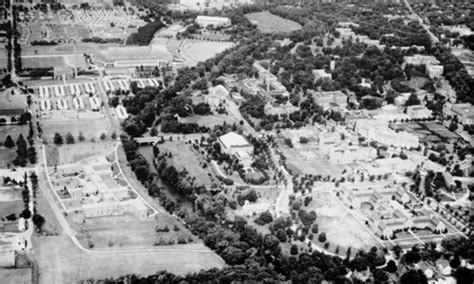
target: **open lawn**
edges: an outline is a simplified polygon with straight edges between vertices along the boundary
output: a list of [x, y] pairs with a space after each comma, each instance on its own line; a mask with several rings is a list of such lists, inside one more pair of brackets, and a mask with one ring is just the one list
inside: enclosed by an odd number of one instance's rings
[[[94, 244], [92, 249], [105, 250], [142, 249], [147, 248], [160, 247], [172, 240], [176, 245], [178, 237], [182, 237], [187, 242], [192, 239], [189, 243], [200, 242], [198, 238], [192, 236], [177, 219], [165, 213], [156, 216], [145, 220], [140, 220], [131, 215], [101, 217], [99, 218], [74, 218], [82, 221], [75, 225], [80, 225], [82, 233], [77, 235], [84, 247], [89, 247], [89, 244]], [[166, 227], [170, 230], [167, 232], [156, 232], [157, 228], [163, 229]], [[175, 225], [178, 230], [174, 231]], [[159, 244], [160, 240], [165, 243]]]
[[0, 219], [3, 220], [7, 216], [11, 214], [15, 214], [17, 218], [18, 218], [21, 213], [24, 209], [24, 204], [22, 200], [17, 200], [13, 201], [1, 201], [0, 204]]
[[[198, 154], [193, 150], [191, 150], [191, 145], [187, 144], [183, 141], [175, 141], [171, 142], [166, 142], [162, 144], [158, 145], [160, 153], [172, 153], [172, 159], [168, 158], [169, 163], [174, 165], [179, 172], [185, 168], [188, 172], [189, 176], [196, 177], [196, 185], [205, 185], [209, 186], [212, 183], [210, 178], [208, 175], [209, 171], [202, 168], [199, 164]], [[152, 147], [140, 147], [140, 151], [144, 157], [148, 159], [152, 166], [152, 162], [153, 154]], [[212, 165], [208, 165], [209, 168]]]
[[90, 139], [93, 138], [97, 141], [102, 133], [107, 133], [109, 126], [108, 120], [104, 118], [96, 118], [98, 119], [93, 119], [71, 120], [67, 119], [63, 120], [52, 120], [50, 119], [42, 121], [42, 125], [43, 133], [42, 137], [46, 139], [48, 143], [53, 143], [53, 138], [56, 132], [61, 134], [64, 139], [66, 135], [69, 131], [78, 141], [79, 132], [82, 132], [87, 142], [92, 140]]
[[162, 247], [160, 250], [148, 250], [132, 252], [118, 252], [90, 253], [79, 250], [70, 239], [64, 236], [56, 236], [52, 237], [40, 237], [37, 242], [38, 246], [36, 255], [40, 276], [39, 283], [76, 283], [82, 280], [91, 278], [100, 279], [112, 277], [117, 277], [128, 274], [134, 274], [145, 276], [164, 270], [181, 275], [200, 271], [201, 269], [222, 268], [224, 264], [222, 259], [203, 245], [197, 244]]
[[[84, 43], [79, 42], [74, 44], [70, 43], [67, 43], [50, 46], [37, 46], [23, 45], [21, 46], [23, 55], [45, 55], [68, 54], [74, 54], [74, 46], [76, 46], [76, 54], [89, 53], [93, 53], [105, 48], [112, 46], [118, 46], [121, 44], [106, 44]], [[0, 51], [4, 52], [3, 46]]]
[[[335, 200], [334, 197], [325, 192], [318, 192], [313, 195], [313, 201], [308, 205], [308, 210], [315, 210], [317, 214], [316, 222], [319, 227], [319, 232], [325, 232], [330, 243], [330, 247], [335, 249], [338, 244], [340, 247], [340, 251], [346, 251], [349, 246], [356, 249], [365, 249], [378, 244], [377, 240], [368, 232], [361, 227], [360, 223], [355, 220], [345, 208], [343, 204]], [[318, 242], [316, 237], [314, 242]]]
[[79, 143], [67, 145], [67, 144], [57, 147], [59, 156], [59, 162], [61, 165], [66, 164], [70, 164], [75, 163], [81, 160], [94, 156], [105, 156], [113, 150], [114, 145], [109, 141], [109, 143], [105, 142], [89, 143], [90, 142]]
[[9, 149], [7, 148], [0, 148], [0, 168], [7, 168], [9, 164], [11, 165], [16, 156], [16, 148]]
[[182, 52], [185, 58], [189, 60], [190, 65], [194, 65], [199, 62], [204, 61], [215, 56], [217, 54], [233, 46], [235, 44], [231, 42], [218, 42], [210, 41], [190, 40], [186, 40], [182, 48]]
[[288, 168], [292, 173], [297, 175], [304, 174], [322, 175], [324, 177], [329, 176], [337, 178], [341, 175], [343, 171], [346, 166], [338, 164], [331, 164], [327, 158], [319, 154], [317, 154], [315, 150], [310, 148], [311, 147], [297, 149], [293, 148], [290, 148], [283, 143], [279, 143], [279, 147], [287, 159], [287, 164]]
[[297, 30], [301, 29], [301, 25], [293, 21], [279, 17], [267, 11], [262, 12], [252, 13], [245, 15], [250, 22], [257, 24], [258, 29], [265, 33], [288, 33]]
[[41, 214], [45, 219], [45, 223], [43, 226], [43, 230], [44, 234], [48, 235], [52, 235], [57, 234], [62, 232], [62, 228], [46, 198], [46, 189], [52, 194], [51, 188], [45, 188], [50, 186], [45, 183], [46, 177], [44, 171], [42, 171], [40, 176], [40, 180], [39, 185], [40, 189], [37, 193], [36, 204], [36, 208], [39, 214]]
[[66, 64], [65, 59], [61, 56], [51, 56], [43, 57], [39, 56], [36, 56], [32, 57], [22, 57], [23, 68], [27, 69], [30, 68], [48, 68], [53, 66], [57, 67], [62, 66], [66, 66]]
[[7, 136], [10, 135], [15, 142], [17, 138], [21, 133], [23, 135], [26, 140], [29, 130], [29, 126], [27, 125], [1, 125], [0, 128], [0, 143], [3, 145]]
[[0, 270], [0, 278], [2, 281], [2, 283], [27, 284], [31, 284], [32, 282], [32, 270], [29, 268], [25, 268], [11, 269], [3, 268], [1, 269]]

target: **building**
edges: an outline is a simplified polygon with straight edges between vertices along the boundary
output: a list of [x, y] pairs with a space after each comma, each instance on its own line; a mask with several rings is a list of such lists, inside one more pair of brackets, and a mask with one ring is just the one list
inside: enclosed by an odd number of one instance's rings
[[221, 146], [221, 151], [230, 155], [234, 155], [238, 152], [246, 152], [250, 154], [253, 153], [254, 148], [253, 147], [246, 139], [245, 137], [234, 132], [230, 132], [224, 135], [223, 135], [218, 138], [218, 141]]
[[226, 27], [231, 25], [231, 21], [229, 18], [225, 17], [216, 17], [206, 16], [198, 15], [195, 21], [199, 26], [203, 28], [207, 28], [208, 26], [219, 27]]
[[246, 170], [250, 169], [253, 161], [252, 155], [253, 155], [254, 148], [243, 136], [233, 132], [230, 132], [226, 134], [219, 137], [218, 141], [221, 147], [221, 151], [228, 154], [236, 157], [244, 167]]
[[312, 71], [313, 76], [315, 77], [315, 81], [320, 80], [332, 80], [332, 74], [328, 73], [323, 69], [316, 69]]
[[461, 124], [467, 125], [471, 125], [474, 124], [474, 106], [469, 103], [462, 103], [454, 104], [447, 102], [443, 105], [443, 115], [445, 116], [449, 116], [453, 117], [456, 116], [458, 120]]
[[229, 92], [223, 85], [218, 85], [208, 89], [209, 93], [205, 98], [205, 103], [208, 103], [212, 111], [216, 109], [221, 105], [225, 103], [227, 98], [228, 98]]
[[371, 160], [377, 158], [377, 150], [372, 147], [363, 147], [356, 145], [350, 146], [346, 145], [344, 146], [336, 146], [330, 147], [329, 154], [329, 160], [333, 163], [340, 163], [342, 164], [347, 163], [351, 163], [356, 161], [365, 160]]
[[131, 213], [141, 219], [145, 219], [147, 216], [147, 208], [140, 199], [131, 199], [126, 201], [104, 202], [86, 204], [82, 206], [84, 213], [85, 217], [90, 218], [96, 217], [111, 216], [123, 215], [127, 213]]
[[256, 69], [259, 76], [260, 82], [261, 80], [263, 84], [268, 84], [275, 81], [278, 81], [278, 78], [274, 75], [267, 69], [260, 64], [260, 63], [256, 61], [253, 63], [253, 67]]
[[[191, 10], [205, 10], [212, 9], [221, 10], [224, 8], [228, 8], [237, 7], [242, 5], [253, 4], [255, 0], [178, 0], [179, 5], [178, 8], [183, 8]], [[172, 8], [174, 7], [169, 7]]]
[[347, 95], [340, 91], [332, 91], [326, 92], [322, 91], [318, 92], [314, 91], [310, 91], [310, 92], [313, 96], [315, 103], [322, 107], [325, 110], [329, 109], [335, 106], [337, 106], [343, 109], [347, 108], [347, 99], [348, 99]]
[[433, 116], [433, 112], [425, 106], [423, 105], [413, 105], [407, 107], [406, 111], [409, 116], [414, 119], [419, 118], [429, 118]]
[[419, 146], [419, 140], [417, 136], [413, 134], [409, 133], [405, 131], [395, 131], [389, 128], [386, 124], [378, 123], [374, 122], [370, 120], [362, 120], [357, 122], [356, 127], [357, 132], [361, 135], [365, 137], [370, 140], [378, 142], [382, 144], [395, 147], [406, 148], [415, 148]]
[[424, 66], [431, 65], [439, 65], [440, 63], [436, 58], [436, 57], [429, 55], [425, 55], [415, 54], [417, 55], [409, 56], [405, 56], [404, 59], [404, 65], [406, 66], [407, 64], [419, 66], [424, 65]]
[[7, 89], [0, 93], [0, 117], [18, 116], [24, 113], [28, 107], [27, 100], [26, 96], [21, 93], [18, 89], [12, 87]]
[[444, 68], [442, 65], [427, 65], [426, 68], [426, 72], [431, 79], [441, 78], [443, 76]]
[[95, 53], [92, 57], [92, 62], [99, 67], [108, 68], [126, 69], [133, 68], [156, 68], [169, 67], [169, 65], [172, 60], [172, 56], [166, 48], [166, 46], [160, 45], [152, 45], [150, 46], [130, 46], [110, 47], [105, 50]]
[[264, 107], [265, 114], [268, 115], [277, 115], [279, 116], [284, 115], [288, 115], [297, 111], [298, 111], [298, 108], [291, 104], [292, 103], [287, 102], [284, 104], [276, 104], [269, 102], [267, 102]]
[[359, 82], [359, 86], [362, 88], [370, 88], [372, 87], [372, 83], [370, 82], [371, 81], [364, 78], [363, 77], [360, 84]]

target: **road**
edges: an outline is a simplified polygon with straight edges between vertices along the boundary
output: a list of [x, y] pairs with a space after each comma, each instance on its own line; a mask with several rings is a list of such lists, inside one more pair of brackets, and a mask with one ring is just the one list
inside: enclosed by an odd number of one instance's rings
[[422, 19], [418, 14], [414, 12], [408, 1], [409, 0], [404, 0], [404, 2], [411, 14], [418, 19], [419, 24], [423, 26], [423, 27], [430, 37], [431, 39], [432, 44], [435, 44], [439, 42], [439, 39], [430, 31], [429, 26], [424, 23]]
[[[293, 192], [293, 178], [282, 164], [278, 167], [283, 175], [283, 185], [275, 203], [275, 211], [277, 217], [284, 215], [290, 215], [289, 204], [289, 197]], [[270, 146], [270, 157], [273, 161], [273, 163], [277, 166], [279, 165], [279, 161], [277, 157], [274, 149]]]

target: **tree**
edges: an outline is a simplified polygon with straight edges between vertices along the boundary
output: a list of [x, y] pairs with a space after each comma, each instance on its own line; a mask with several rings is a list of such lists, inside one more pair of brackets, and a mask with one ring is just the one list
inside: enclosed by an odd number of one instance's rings
[[42, 230], [42, 228], [45, 222], [45, 219], [42, 215], [38, 214], [34, 214], [33, 217], [33, 222], [36, 227], [37, 231], [41, 232]]
[[410, 270], [401, 276], [400, 281], [401, 284], [427, 284], [428, 282], [426, 276], [423, 271], [419, 270], [412, 270], [414, 269]]
[[31, 164], [35, 164], [37, 160], [37, 154], [35, 148], [32, 146], [28, 148], [27, 156], [29, 161], [30, 161]]
[[325, 242], [326, 242], [327, 238], [325, 233], [323, 232], [321, 232], [318, 237], [318, 241], [322, 243]]
[[53, 142], [55, 142], [53, 143], [59, 146], [63, 144], [64, 142], [63, 143], [63, 138], [60, 134], [56, 132], [54, 136]]
[[4, 143], [4, 146], [11, 149], [12, 148], [15, 146], [15, 143], [10, 135], [8, 135]]
[[100, 136], [100, 137], [101, 140], [105, 140], [107, 137], [108, 136], [104, 133], [103, 132]]
[[112, 140], [116, 140], [117, 138], [117, 134], [114, 130], [114, 132], [112, 132], [111, 137]]
[[291, 248], [290, 249], [290, 254], [293, 255], [297, 255], [298, 253], [298, 248], [296, 244], [292, 244]]
[[79, 132], [78, 139], [80, 142], [85, 141], [85, 138], [82, 132]]
[[271, 213], [269, 211], [265, 211], [264, 213], [263, 211], [255, 221], [256, 224], [260, 225], [264, 225], [272, 222], [273, 221], [273, 217]]
[[66, 144], [74, 144], [75, 142], [75, 140], [73, 136], [69, 131], [66, 135], [65, 140], [66, 140]]
[[276, 235], [279, 240], [284, 243], [287, 241], [287, 235], [285, 230], [281, 228], [277, 230]]

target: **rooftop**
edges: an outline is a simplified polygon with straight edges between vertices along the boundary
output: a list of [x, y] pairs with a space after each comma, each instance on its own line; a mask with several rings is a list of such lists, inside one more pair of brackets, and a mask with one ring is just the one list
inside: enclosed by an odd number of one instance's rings
[[237, 147], [250, 146], [250, 145], [245, 138], [245, 137], [234, 132], [230, 132], [226, 134], [219, 137], [220, 141], [228, 148], [233, 147]]
[[155, 60], [160, 60], [171, 61], [172, 57], [171, 53], [167, 51], [165, 46], [159, 45], [154, 45], [150, 46], [131, 46], [109, 47], [108, 49], [95, 53], [94, 56], [97, 60], [112, 62], [116, 61], [131, 60], [148, 60], [146, 59]]

